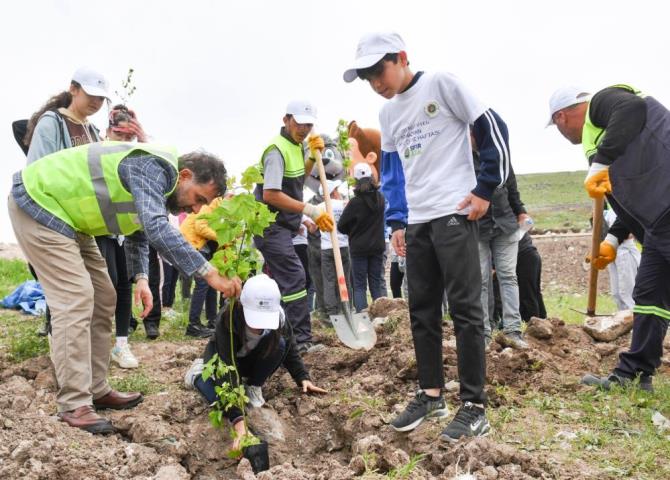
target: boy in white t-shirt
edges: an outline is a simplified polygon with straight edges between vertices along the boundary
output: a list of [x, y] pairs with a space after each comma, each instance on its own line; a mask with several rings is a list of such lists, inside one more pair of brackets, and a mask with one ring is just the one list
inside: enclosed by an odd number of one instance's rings
[[[330, 315], [340, 314], [341, 298], [340, 300], [334, 257], [332, 240], [330, 232], [321, 232], [321, 267], [323, 286], [323, 298], [327, 324]], [[332, 210], [335, 226], [340, 218], [344, 209], [344, 202], [337, 188], [343, 183], [338, 180], [328, 180], [327, 183], [330, 194]], [[353, 298], [350, 277], [350, 258], [348, 244], [348, 237], [337, 230], [337, 236], [341, 255], [344, 274], [348, 290]], [[325, 202], [317, 206], [325, 211]], [[323, 190], [320, 186], [319, 191], [320, 195], [323, 196]]]
[[[501, 141], [498, 126], [490, 111], [474, 97], [458, 78], [446, 73], [413, 73], [410, 69], [404, 42], [397, 33], [374, 33], [363, 36], [359, 42], [354, 65], [344, 73], [344, 80], [350, 82], [358, 78], [368, 81], [375, 92], [389, 100], [380, 111], [382, 138], [382, 190], [389, 203], [386, 214], [387, 222], [393, 229], [392, 243], [397, 254], [406, 255], [411, 326], [417, 363], [420, 389], [405, 411], [390, 423], [396, 431], [411, 431], [427, 417], [447, 415], [447, 410], [443, 395], [444, 377], [442, 350], [442, 296], [446, 290], [456, 337], [461, 406], [453, 419], [440, 436], [442, 441], [454, 442], [461, 438], [486, 435], [491, 430], [485, 415], [485, 366], [483, 314], [480, 296], [481, 278], [479, 263], [477, 220], [486, 213], [493, 190], [505, 182], [509, 165], [508, 155]], [[480, 148], [481, 171], [475, 176], [469, 133], [471, 128]]]

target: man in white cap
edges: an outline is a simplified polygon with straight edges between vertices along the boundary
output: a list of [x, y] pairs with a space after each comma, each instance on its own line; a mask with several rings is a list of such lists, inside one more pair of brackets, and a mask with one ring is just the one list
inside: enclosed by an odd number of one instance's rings
[[[455, 327], [460, 387], [461, 407], [440, 436], [441, 441], [456, 442], [459, 438], [486, 435], [490, 427], [485, 415], [485, 352], [477, 221], [487, 212], [493, 191], [506, 182], [509, 166], [509, 152], [500, 137], [500, 127], [490, 109], [479, 101], [455, 75], [441, 72], [412, 72], [404, 42], [397, 33], [371, 33], [360, 38], [354, 64], [342, 74], [347, 83], [359, 78], [368, 81], [373, 90], [387, 100], [380, 113], [382, 140], [382, 190], [388, 202], [386, 218], [393, 231], [392, 240], [394, 250], [407, 258], [410, 316], [417, 363], [420, 389], [405, 410], [390, 423], [395, 430], [405, 432], [415, 429], [425, 418], [448, 414], [442, 391], [445, 385], [442, 352], [442, 299], [445, 289]], [[480, 150], [480, 171], [475, 175], [470, 140], [471, 129]]]
[[609, 376], [601, 377], [589, 374], [582, 379], [583, 383], [609, 389], [613, 385], [653, 390], [652, 376], [661, 364], [662, 346], [670, 318], [670, 290], [666, 282], [670, 274], [670, 164], [667, 157], [670, 146], [670, 111], [652, 97], [646, 96], [629, 85], [619, 84], [601, 90], [591, 98], [582, 90], [571, 87], [559, 89], [550, 99], [550, 124], [555, 124], [562, 135], [573, 144], [581, 144], [590, 166], [584, 183], [590, 198], [606, 197], [618, 217], [601, 243], [598, 257], [591, 260], [597, 268], [603, 269], [616, 258], [616, 250], [632, 232], [644, 246], [633, 295], [635, 301], [633, 334], [629, 351], [620, 353], [618, 365]]
[[[256, 199], [267, 204], [272, 212], [277, 212], [276, 221], [264, 231], [263, 235], [254, 239], [256, 245], [263, 255], [265, 264], [274, 280], [278, 283], [287, 318], [293, 327], [300, 352], [304, 353], [313, 348], [310, 318], [307, 297], [305, 271], [292, 245], [292, 238], [300, 227], [303, 214], [311, 218], [322, 231], [330, 231], [333, 227], [333, 219], [324, 210], [303, 201], [303, 189], [306, 172], [311, 172], [314, 165], [314, 157], [316, 150], [324, 150], [324, 140], [316, 134], [308, 137], [316, 120], [316, 109], [309, 101], [295, 100], [288, 104], [283, 120], [284, 125], [263, 152], [259, 165], [259, 169], [263, 176], [263, 183], [259, 183], [255, 190]], [[310, 156], [305, 160], [303, 144], [306, 139]]]

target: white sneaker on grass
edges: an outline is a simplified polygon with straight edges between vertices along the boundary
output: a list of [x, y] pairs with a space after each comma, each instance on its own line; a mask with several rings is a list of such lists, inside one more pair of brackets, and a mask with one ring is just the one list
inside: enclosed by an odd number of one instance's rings
[[122, 347], [116, 346], [112, 349], [111, 354], [111, 359], [119, 365], [119, 367], [126, 369], [133, 369], [138, 367], [139, 363], [136, 357], [134, 356], [129, 347], [129, 344], [126, 344]]

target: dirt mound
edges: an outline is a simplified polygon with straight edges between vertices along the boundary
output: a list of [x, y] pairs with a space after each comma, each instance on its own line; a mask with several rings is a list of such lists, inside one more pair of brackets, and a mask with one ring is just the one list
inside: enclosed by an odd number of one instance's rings
[[[271, 471], [254, 476], [245, 464], [228, 459], [225, 454], [230, 444], [229, 431], [212, 429], [207, 418], [208, 407], [196, 392], [183, 388], [183, 374], [193, 359], [202, 352], [204, 341], [182, 344], [163, 342], [135, 344], [133, 348], [141, 363], [141, 374], [149, 379], [153, 390], [137, 408], [127, 411], [105, 412], [120, 432], [103, 438], [67, 427], [55, 417], [54, 386], [49, 373], [49, 361], [45, 356], [6, 368], [0, 377], [0, 479], [56, 479], [75, 478], [108, 479], [199, 479], [232, 478], [341, 480], [359, 477], [378, 478], [391, 474], [413, 479], [451, 478], [460, 473], [475, 473], [479, 479], [507, 479], [579, 477], [579, 467], [562, 465], [559, 472], [549, 453], [535, 455], [490, 439], [478, 439], [447, 446], [437, 445], [436, 439], [448, 420], [426, 421], [410, 434], [395, 433], [386, 423], [410, 400], [416, 388], [417, 371], [405, 302], [378, 300], [371, 308], [374, 315], [390, 318], [379, 333], [377, 346], [368, 352], [343, 348], [332, 330], [316, 328], [316, 338], [330, 348], [304, 356], [316, 384], [330, 391], [324, 396], [302, 396], [286, 371], [280, 369], [263, 389], [267, 405], [250, 413], [250, 426], [270, 444]], [[502, 336], [492, 343], [487, 360], [488, 395], [493, 406], [515, 401], [498, 393], [501, 387], [551, 392], [576, 390], [578, 377], [587, 370], [600, 371], [615, 359], [615, 352], [628, 341], [625, 337], [612, 344], [596, 344], [582, 329], [553, 319], [532, 322], [527, 335], [530, 350], [510, 349]], [[459, 405], [454, 328], [445, 321], [443, 348], [448, 397], [451, 408]], [[139, 373], [111, 369], [112, 377], [123, 378]]]

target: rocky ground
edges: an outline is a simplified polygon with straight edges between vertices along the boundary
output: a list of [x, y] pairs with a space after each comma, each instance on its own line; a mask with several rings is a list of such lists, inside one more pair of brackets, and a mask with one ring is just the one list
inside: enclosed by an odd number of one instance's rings
[[[405, 302], [381, 299], [370, 314], [387, 320], [379, 329], [377, 346], [369, 352], [351, 350], [341, 346], [332, 330], [316, 327], [317, 338], [328, 347], [325, 351], [311, 353], [303, 357], [315, 382], [330, 392], [322, 396], [301, 395], [285, 370], [280, 370], [263, 389], [267, 404], [250, 412], [250, 425], [270, 444], [271, 470], [254, 476], [246, 459], [240, 463], [225, 456], [231, 442], [227, 431], [213, 429], [207, 418], [208, 407], [195, 391], [185, 389], [182, 376], [194, 358], [201, 354], [205, 341], [136, 343], [133, 348], [141, 363], [140, 371], [111, 370], [112, 380], [131, 386], [140, 384], [148, 393], [143, 403], [131, 411], [106, 412], [120, 432], [103, 438], [67, 427], [56, 419], [54, 385], [48, 357], [35, 358], [13, 365], [0, 357], [0, 479], [135, 479], [176, 480], [243, 479], [340, 480], [358, 478], [450, 479], [468, 473], [480, 479], [614, 478], [610, 472], [572, 456], [561, 435], [573, 435], [560, 429], [553, 444], [531, 449], [514, 435], [494, 431], [497, 425], [503, 426], [502, 414], [520, 408], [522, 398], [566, 400], [587, 390], [577, 382], [584, 371], [605, 372], [615, 363], [616, 353], [629, 343], [629, 334], [610, 342], [595, 342], [580, 326], [566, 325], [559, 319], [531, 322], [527, 334], [530, 350], [519, 350], [509, 347], [502, 336], [497, 338], [487, 356], [487, 389], [494, 428], [491, 436], [444, 446], [435, 441], [448, 420], [428, 420], [410, 434], [395, 433], [386, 423], [409, 401], [415, 389], [417, 374]], [[455, 340], [452, 327], [446, 321], [443, 348], [448, 403], [453, 411], [458, 407]], [[565, 421], [563, 415], [551, 421], [530, 415], [514, 420], [517, 432], [548, 431]], [[581, 264], [552, 269], [553, 259], [544, 264], [554, 278], [574, 278]], [[571, 246], [550, 245], [560, 258]], [[669, 362], [666, 356], [661, 373], [667, 374]]]

